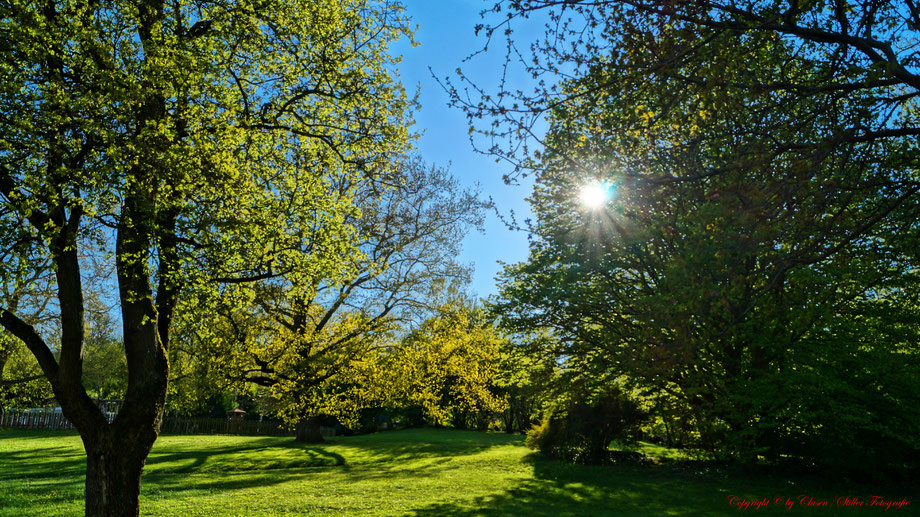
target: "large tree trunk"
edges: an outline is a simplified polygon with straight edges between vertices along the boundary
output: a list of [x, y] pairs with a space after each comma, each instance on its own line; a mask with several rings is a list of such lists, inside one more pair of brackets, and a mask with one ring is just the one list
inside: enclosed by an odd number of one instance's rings
[[142, 470], [152, 443], [137, 443], [127, 444], [122, 440], [103, 438], [95, 441], [83, 439], [87, 455], [87, 462], [85, 488], [85, 516], [126, 517], [137, 517], [139, 513], [139, 495]]
[[138, 375], [133, 376], [134, 383], [129, 387], [121, 410], [112, 423], [106, 422], [104, 414], [85, 396], [81, 397], [83, 404], [75, 404], [71, 401], [66, 405], [62, 404], [62, 409], [80, 431], [87, 457], [85, 485], [85, 516], [90, 517], [137, 517], [139, 513], [139, 496], [142, 471], [152, 447], [157, 438], [164, 407], [166, 388], [166, 359], [161, 356], [152, 361], [148, 370], [150, 376]]
[[0, 309], [0, 325], [25, 343], [35, 356], [52, 387], [65, 416], [80, 433], [87, 455], [86, 488], [86, 515], [94, 517], [138, 516], [141, 471], [156, 437], [158, 425], [162, 417], [168, 380], [168, 362], [166, 352], [168, 333], [158, 329], [168, 328], [168, 319], [174, 300], [164, 295], [163, 310], [159, 315], [154, 305], [144, 261], [126, 260], [125, 256], [142, 257], [146, 245], [134, 236], [124, 236], [132, 227], [119, 228], [117, 241], [118, 259], [117, 269], [121, 299], [125, 349], [128, 366], [128, 385], [124, 403], [115, 421], [110, 424], [82, 386], [83, 301], [80, 270], [75, 244], [59, 245], [55, 261], [61, 316], [61, 336], [57, 359], [35, 328], [8, 311]]
[[326, 442], [320, 432], [319, 418], [315, 417], [307, 417], [298, 422], [295, 429], [296, 431], [295, 437], [296, 441], [304, 443], [321, 443]]
[[139, 497], [141, 477], [146, 460], [157, 437], [164, 407], [166, 385], [164, 357], [157, 361], [151, 361], [150, 376], [138, 375], [134, 377], [135, 384], [129, 387], [122, 409], [111, 424], [106, 422], [104, 414], [86, 397], [87, 404], [78, 404], [75, 412], [73, 402], [61, 406], [80, 431], [87, 457], [85, 485], [85, 517], [137, 517], [139, 513]]
[[[159, 309], [155, 304], [146, 265], [153, 228], [139, 223], [143, 215], [153, 213], [149, 199], [139, 196], [128, 196], [123, 207], [125, 220], [120, 227], [116, 239], [116, 269], [119, 285], [125, 355], [128, 366], [128, 384], [123, 403], [114, 421], [110, 425], [97, 407], [61, 400], [62, 409], [80, 431], [87, 457], [85, 492], [86, 502], [85, 513], [86, 517], [137, 517], [139, 513], [139, 496], [142, 471], [157, 436], [165, 405], [169, 368], [167, 356], [168, 326], [175, 300], [174, 289], [162, 282], [157, 294]], [[168, 233], [171, 229], [167, 224], [161, 231]], [[88, 400], [84, 392], [79, 398]]]

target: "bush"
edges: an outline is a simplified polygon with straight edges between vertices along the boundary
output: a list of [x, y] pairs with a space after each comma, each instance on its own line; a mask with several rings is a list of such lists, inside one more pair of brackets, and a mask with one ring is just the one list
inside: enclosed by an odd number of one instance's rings
[[592, 398], [580, 397], [570, 400], [563, 412], [557, 412], [545, 418], [539, 425], [535, 425], [527, 434], [526, 444], [546, 456], [572, 462], [589, 464], [608, 462], [611, 457], [608, 449], [613, 439], [625, 443], [634, 442], [638, 436], [640, 427], [646, 416], [637, 402], [627, 397], [616, 387]]

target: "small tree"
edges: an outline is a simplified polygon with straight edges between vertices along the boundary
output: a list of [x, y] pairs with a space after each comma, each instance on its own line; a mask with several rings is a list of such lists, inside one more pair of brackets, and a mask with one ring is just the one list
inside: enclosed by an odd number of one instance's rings
[[[37, 327], [54, 327], [52, 320], [54, 295], [51, 275], [46, 267], [38, 267], [29, 272], [22, 270], [27, 264], [24, 254], [28, 252], [28, 246], [7, 239], [16, 232], [8, 232], [0, 225], [0, 278], [9, 278], [13, 280], [0, 284], [0, 307], [8, 307], [17, 312], [30, 324]], [[45, 405], [53, 396], [51, 388], [35, 358], [17, 337], [0, 326], [0, 411], [7, 407], [24, 408]]]
[[539, 421], [547, 405], [552, 399], [552, 386], [558, 375], [556, 357], [546, 351], [546, 346], [553, 342], [553, 337], [537, 333], [519, 334], [504, 340], [501, 344], [494, 383], [497, 394], [503, 398], [506, 407], [501, 413], [504, 430], [508, 433], [528, 431], [535, 421]]

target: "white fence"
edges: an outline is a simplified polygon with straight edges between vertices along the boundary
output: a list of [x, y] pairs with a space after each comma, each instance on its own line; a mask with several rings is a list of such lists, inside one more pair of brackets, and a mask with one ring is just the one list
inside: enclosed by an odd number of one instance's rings
[[0, 414], [0, 428], [31, 429], [74, 429], [73, 425], [67, 420], [61, 412], [49, 409], [45, 410], [9, 410], [9, 409]]
[[[287, 436], [294, 436], [293, 431], [276, 422], [265, 422], [241, 420], [235, 419], [166, 417], [161, 427], [161, 433], [168, 434], [213, 434]], [[69, 429], [74, 429], [73, 425], [69, 422], [59, 410], [43, 410], [31, 409], [29, 410], [7, 410], [0, 415], [0, 428], [46, 430]], [[321, 434], [325, 437], [335, 436], [335, 429], [330, 427], [320, 427]]]

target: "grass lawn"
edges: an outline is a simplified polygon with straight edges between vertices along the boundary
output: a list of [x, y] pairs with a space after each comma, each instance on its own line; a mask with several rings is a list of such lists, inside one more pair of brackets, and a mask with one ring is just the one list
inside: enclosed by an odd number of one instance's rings
[[[747, 514], [822, 515], [920, 515], [917, 485], [852, 485], [825, 480], [707, 471], [684, 464], [584, 467], [543, 460], [524, 447], [521, 436], [445, 430], [407, 430], [363, 436], [335, 438], [325, 445], [301, 445], [288, 438], [217, 436], [162, 436], [156, 443], [145, 470], [141, 492], [141, 515], [214, 516], [337, 515], [491, 516], [656, 515], [711, 516]], [[80, 440], [74, 433], [0, 430], [0, 517], [82, 515], [83, 479], [85, 461]], [[871, 496], [884, 496], [886, 500], [908, 499], [911, 504], [900, 509], [868, 506]], [[731, 494], [750, 501], [768, 499], [769, 506], [744, 510], [729, 503]], [[861, 508], [840, 508], [834, 503], [838, 497], [858, 498], [866, 504]], [[827, 507], [805, 507], [798, 500], [802, 494], [828, 503]], [[791, 498], [795, 505], [789, 510], [776, 504], [775, 497]]]

